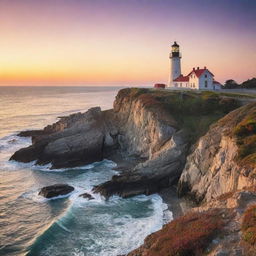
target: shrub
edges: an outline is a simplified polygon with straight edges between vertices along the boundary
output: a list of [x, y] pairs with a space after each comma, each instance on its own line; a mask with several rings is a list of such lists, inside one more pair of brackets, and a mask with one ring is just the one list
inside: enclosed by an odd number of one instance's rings
[[237, 140], [238, 152], [238, 160], [243, 164], [255, 164], [256, 162], [256, 113], [255, 111], [252, 113], [247, 115], [241, 122], [237, 124], [233, 131], [233, 135], [235, 136]]
[[242, 224], [242, 236], [243, 240], [251, 245], [256, 245], [256, 205], [252, 205], [254, 206], [249, 207], [244, 214]]
[[[145, 239], [145, 243], [143, 247], [136, 250], [130, 254], [127, 255], [131, 256], [134, 255], [157, 256], [161, 256], [165, 255], [172, 256], [187, 256], [202, 255], [205, 250], [216, 234], [218, 232], [222, 229], [224, 223], [221, 217], [221, 212], [217, 209], [211, 210], [201, 213], [191, 213], [177, 219], [164, 226], [162, 230], [152, 234]], [[147, 253], [142, 253], [144, 249]], [[137, 254], [139, 250], [141, 254]]]

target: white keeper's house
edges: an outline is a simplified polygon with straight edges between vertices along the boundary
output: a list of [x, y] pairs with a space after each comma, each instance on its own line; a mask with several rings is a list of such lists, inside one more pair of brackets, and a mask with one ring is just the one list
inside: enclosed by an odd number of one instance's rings
[[171, 52], [169, 57], [171, 66], [168, 87], [175, 88], [182, 88], [202, 90], [216, 90], [221, 89], [221, 84], [218, 82], [214, 80], [214, 74], [207, 69], [206, 67], [202, 68], [196, 67], [198, 68], [193, 68], [191, 72], [186, 76], [181, 75], [181, 56], [179, 48], [179, 46], [175, 41], [172, 47]]

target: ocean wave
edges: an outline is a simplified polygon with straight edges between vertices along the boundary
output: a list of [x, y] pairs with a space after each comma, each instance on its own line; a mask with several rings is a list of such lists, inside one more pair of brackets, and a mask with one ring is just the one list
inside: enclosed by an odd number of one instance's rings
[[[81, 255], [94, 256], [98, 255], [105, 256], [115, 256], [119, 254], [125, 254], [138, 247], [142, 244], [146, 236], [160, 229], [164, 223], [164, 213], [166, 206], [159, 195], [154, 195], [148, 196], [143, 195], [127, 199], [123, 199], [116, 196], [112, 197], [107, 201], [104, 200], [97, 203], [89, 201], [85, 204], [81, 204], [82, 200], [71, 205], [65, 213], [50, 226], [35, 242], [32, 246], [29, 255]], [[64, 237], [66, 242], [63, 245]]]

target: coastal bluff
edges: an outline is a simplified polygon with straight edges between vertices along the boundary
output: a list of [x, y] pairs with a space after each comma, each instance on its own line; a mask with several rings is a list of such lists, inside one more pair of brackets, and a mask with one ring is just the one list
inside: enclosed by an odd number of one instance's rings
[[[57, 122], [39, 131], [22, 131], [19, 136], [32, 136], [32, 145], [26, 148], [21, 149], [14, 153], [10, 160], [25, 162], [35, 161], [40, 165], [51, 164], [53, 169], [74, 167], [89, 164], [106, 158], [117, 162], [120, 174], [113, 176], [112, 180], [94, 187], [94, 191], [100, 193], [106, 197], [116, 194], [125, 197], [141, 194], [152, 194], [179, 181], [179, 195], [201, 195], [194, 198], [203, 200], [207, 190], [196, 192], [197, 186], [193, 187], [193, 181], [195, 174], [193, 170], [189, 173], [189, 168], [194, 158], [191, 153], [202, 159], [202, 164], [208, 163], [214, 153], [205, 148], [200, 152], [192, 150], [204, 139], [210, 137], [206, 134], [212, 131], [211, 135], [214, 140], [222, 138], [223, 125], [220, 120], [220, 128], [209, 128], [211, 124], [216, 123], [214, 127], [219, 127], [217, 121], [233, 110], [239, 107], [242, 103], [238, 99], [211, 92], [169, 91], [151, 89], [127, 88], [119, 91], [114, 102], [113, 109], [103, 111], [98, 107], [92, 108], [84, 113], [78, 113], [63, 117]], [[253, 109], [256, 103], [251, 103], [249, 108]], [[233, 118], [237, 118], [237, 114], [232, 112]], [[212, 187], [211, 195], [216, 193]], [[236, 110], [245, 114], [247, 111]], [[205, 147], [210, 144], [206, 140]], [[232, 148], [236, 150], [231, 144], [227, 143]], [[232, 127], [233, 123], [227, 125]]]
[[37, 164], [51, 164], [53, 169], [80, 166], [102, 160], [106, 158], [115, 161], [117, 165], [118, 175], [114, 175], [110, 180], [93, 188], [94, 192], [102, 194], [107, 198], [113, 195], [128, 197], [140, 194], [151, 194], [173, 185], [177, 186], [177, 192], [180, 197], [185, 197], [197, 203], [198, 207], [193, 208], [189, 212], [167, 224], [159, 231], [148, 236], [143, 245], [128, 254], [129, 256], [202, 255], [222, 256], [229, 255], [255, 255], [256, 247], [256, 110], [256, 102], [251, 98], [247, 99], [239, 96], [203, 91], [199, 92], [187, 91], [174, 91], [150, 89], [128, 88], [119, 91], [117, 95], [112, 109], [103, 111], [98, 107], [90, 109], [84, 113], [79, 113], [64, 117], [60, 117], [59, 121], [39, 131], [22, 131], [19, 136], [32, 136], [32, 145], [26, 148], [21, 149], [14, 153], [10, 160], [25, 162], [36, 161]]
[[40, 131], [21, 132], [20, 136], [32, 136], [32, 145], [17, 151], [10, 159], [23, 162], [35, 161], [39, 165], [51, 164], [53, 168], [65, 168], [85, 165], [106, 158], [116, 161], [122, 171], [111, 180], [94, 188], [94, 192], [98, 192], [107, 197], [115, 194], [125, 197], [141, 194], [149, 194], [154, 193], [177, 182], [185, 165], [187, 156], [191, 146], [207, 131], [209, 126], [220, 118], [240, 105], [236, 99], [220, 96], [211, 92], [204, 92], [200, 93], [131, 88], [119, 90], [112, 109], [103, 111], [98, 107], [90, 109], [84, 113], [78, 113], [65, 117], [61, 117], [59, 121], [46, 127]]

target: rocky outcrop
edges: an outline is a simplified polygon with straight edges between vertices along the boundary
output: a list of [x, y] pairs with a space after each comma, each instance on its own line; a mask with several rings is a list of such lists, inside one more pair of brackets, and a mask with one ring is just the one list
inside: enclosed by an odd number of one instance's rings
[[174, 133], [170, 140], [165, 143], [158, 152], [154, 154], [151, 158], [142, 163], [138, 164], [135, 168], [118, 176], [114, 176], [111, 181], [109, 181], [94, 188], [94, 192], [98, 192], [107, 197], [108, 197], [114, 194], [117, 194], [123, 197], [128, 197], [139, 194], [151, 194], [157, 192], [162, 188], [167, 187], [176, 182], [180, 175], [185, 162], [186, 153], [188, 144], [187, 143], [186, 136], [182, 130], [178, 132]]
[[72, 192], [74, 189], [73, 187], [68, 185], [69, 184], [55, 184], [50, 186], [44, 187], [40, 190], [39, 195], [40, 195], [46, 198], [50, 198], [59, 196], [66, 195]]
[[[201, 95], [190, 92], [175, 92], [133, 88], [119, 91], [112, 110], [102, 111], [98, 108], [93, 108], [82, 114], [80, 113], [61, 118], [58, 122], [45, 128], [32, 137], [33, 144], [29, 147], [19, 150], [10, 159], [25, 162], [36, 161], [37, 164], [52, 164], [52, 168], [73, 167], [87, 164], [107, 158], [118, 162], [118, 157], [134, 163], [122, 167], [122, 173], [111, 180], [94, 188], [94, 190], [108, 197], [114, 194], [127, 197], [143, 193], [148, 194], [154, 193], [176, 182], [180, 176], [184, 166], [190, 142], [197, 138], [207, 129], [209, 124], [229, 111], [237, 107], [237, 102], [233, 99], [225, 99], [207, 92]], [[198, 128], [198, 123], [202, 123], [202, 127]]]
[[254, 138], [255, 131], [248, 125], [249, 133], [245, 140], [250, 140], [250, 143], [245, 150], [246, 145], [242, 137], [237, 137], [235, 134], [236, 130], [244, 121], [247, 117], [251, 118], [254, 113], [256, 113], [256, 104], [252, 103], [242, 107], [232, 112], [212, 126], [205, 136], [199, 139], [198, 143], [194, 147], [193, 152], [188, 156], [185, 167], [180, 178], [178, 188], [179, 193], [181, 196], [188, 195], [198, 202], [204, 201], [208, 201], [219, 196], [224, 193], [256, 184], [256, 166], [254, 160], [250, 161], [249, 162], [248, 155], [245, 162], [239, 155], [242, 149], [245, 151], [252, 150], [253, 154], [253, 146], [255, 145]]
[[84, 194], [80, 194], [79, 197], [82, 197], [86, 199], [91, 200], [95, 199], [91, 194], [87, 193], [82, 193]]
[[[69, 167], [82, 165], [101, 160], [107, 158], [116, 160], [116, 155], [120, 155], [124, 158], [135, 159], [134, 164], [123, 168], [122, 175], [113, 177], [113, 180], [96, 187], [94, 191], [99, 192], [107, 197], [111, 195], [116, 194], [126, 197], [142, 193], [150, 194], [177, 181], [185, 162], [185, 158], [187, 150], [188, 144], [186, 133], [178, 127], [177, 123], [170, 113], [165, 109], [164, 104], [159, 104], [153, 95], [147, 95], [148, 90], [136, 89], [128, 89], [120, 91], [115, 100], [113, 110], [105, 111], [101, 111], [100, 108], [93, 108], [83, 114], [78, 114], [63, 118], [55, 124], [48, 126], [37, 136], [33, 134], [33, 144], [29, 147], [18, 151], [10, 158], [13, 160], [27, 162], [36, 160], [36, 164], [46, 164], [51, 163], [53, 168]], [[134, 92], [138, 94], [134, 97]], [[142, 92], [146, 92], [145, 96]]]
[[100, 108], [92, 108], [83, 114], [71, 115], [70, 118], [64, 118], [51, 126], [47, 126], [44, 130], [46, 133], [44, 135], [34, 136], [33, 143], [30, 147], [19, 150], [10, 159], [22, 162], [28, 162], [36, 160], [38, 164], [46, 164], [51, 163], [53, 168], [57, 168], [78, 166], [102, 160], [104, 155], [103, 149], [109, 149], [115, 145], [115, 139], [108, 132], [110, 124], [106, 119], [110, 113], [106, 111], [102, 112]]

